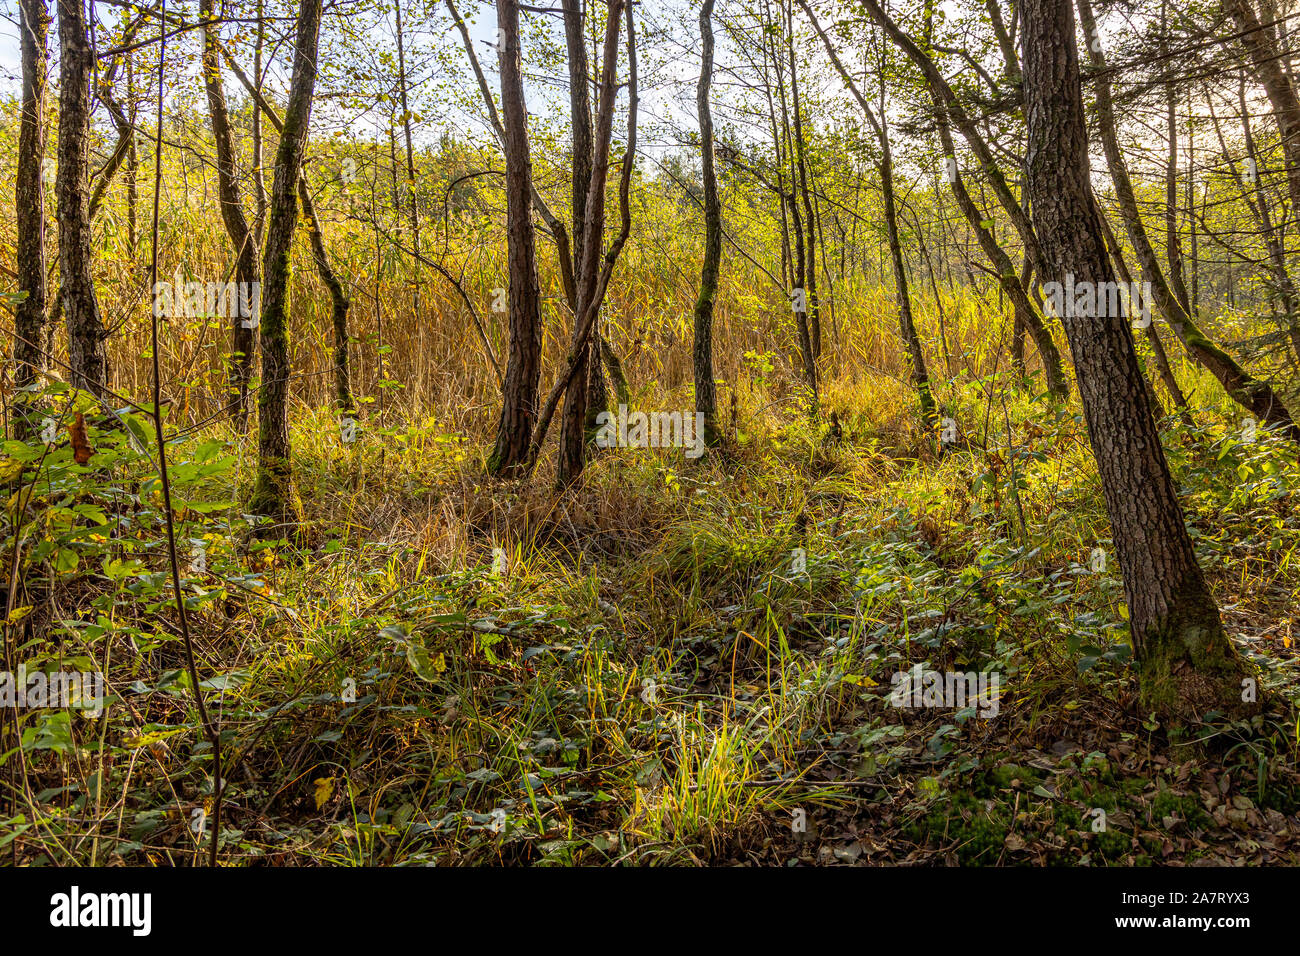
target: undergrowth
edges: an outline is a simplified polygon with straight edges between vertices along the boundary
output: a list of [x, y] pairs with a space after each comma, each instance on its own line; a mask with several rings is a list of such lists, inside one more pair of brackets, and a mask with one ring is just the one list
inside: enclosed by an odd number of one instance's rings
[[[1123, 596], [1081, 415], [1001, 376], [956, 383], [943, 402], [963, 439], [945, 445], [904, 417], [886, 417], [878, 394], [830, 385], [825, 400], [845, 424], [839, 441], [751, 383], [721, 451], [692, 462], [677, 453], [600, 451], [578, 488], [557, 496], [544, 474], [531, 483], [490, 483], [477, 444], [435, 418], [369, 415], [355, 442], [344, 443], [328, 409], [294, 410], [295, 524], [270, 530], [242, 512], [255, 458], [250, 439], [217, 425], [177, 434], [168, 447], [184, 591], [206, 701], [221, 729], [225, 787], [220, 859], [230, 865], [494, 863], [953, 862], [1146, 863], [1230, 858], [1299, 863], [1292, 618], [1300, 568], [1299, 468], [1291, 449], [1264, 431], [1247, 437], [1221, 409], [1197, 409], [1198, 425], [1164, 422], [1164, 441], [1198, 549], [1237, 646], [1258, 668], [1271, 709], [1244, 725], [1209, 718], [1192, 739], [1171, 741], [1137, 702]], [[5, 443], [4, 569], [17, 583], [7, 634], [27, 669], [104, 671], [109, 691], [102, 717], [68, 710], [20, 710], [21, 746], [4, 753], [0, 845], [12, 863], [185, 864], [197, 862], [212, 806], [214, 770], [184, 663], [170, 583], [156, 461], [140, 411], [105, 413], [84, 396], [58, 384], [21, 396], [36, 417], [55, 421], [55, 440]], [[999, 675], [997, 711], [891, 707], [891, 681], [913, 667]], [[80, 465], [65, 427], [81, 414], [93, 454]]]

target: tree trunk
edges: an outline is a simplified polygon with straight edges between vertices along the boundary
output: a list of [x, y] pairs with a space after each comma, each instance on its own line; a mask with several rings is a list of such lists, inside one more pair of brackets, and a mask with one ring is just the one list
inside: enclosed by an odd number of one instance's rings
[[701, 71], [697, 85], [696, 102], [700, 129], [705, 223], [705, 241], [699, 293], [694, 308], [693, 368], [695, 392], [695, 411], [703, 416], [705, 443], [713, 447], [719, 441], [712, 339], [713, 314], [719, 276], [722, 238], [721, 215], [714, 155], [714, 130], [709, 97], [713, 71], [714, 40], [712, 24], [714, 0], [704, 0], [699, 19], [702, 44]]
[[[1144, 703], [1177, 721], [1204, 719], [1209, 711], [1240, 713], [1243, 665], [1225, 634], [1216, 605], [1200, 569], [1147, 401], [1127, 315], [1076, 316], [1073, 309], [1064, 309], [1063, 321], [1073, 354], [1080, 393], [1124, 583], [1134, 650], [1139, 664]], [[1070, 0], [1024, 0], [1023, 55], [1025, 106], [1029, 135], [1027, 161], [1034, 222], [1051, 278], [1059, 281], [1072, 272], [1077, 284], [1114, 282], [1097, 209], [1091, 197], [1087, 137]]]
[[312, 201], [305, 176], [300, 174], [298, 182], [298, 194], [308, 226], [309, 239], [318, 274], [330, 294], [334, 343], [334, 353], [332, 361], [336, 407], [341, 414], [354, 412], [355, 404], [350, 388], [348, 321], [350, 305], [342, 283], [332, 268], [323, 241], [323, 232]]
[[[1159, 335], [1157, 323], [1153, 321], [1147, 323], [1144, 330], [1162, 381], [1174, 402], [1180, 416], [1184, 423], [1190, 427], [1195, 425], [1185, 398], [1174, 374], [1162, 341]], [[1110, 226], [1098, 208], [1098, 219], [1102, 227], [1106, 244], [1119, 279], [1131, 288], [1133, 279], [1123, 257], [1122, 251]], [[1153, 409], [1159, 409], [1158, 401], [1153, 400]]]
[[1036, 268], [1041, 272], [1041, 251], [1028, 216], [1009, 188], [993, 153], [981, 134], [974, 120], [966, 111], [932, 60], [911, 37], [907, 35], [881, 7], [877, 0], [862, 0], [862, 7], [899, 48], [909, 57], [924, 76], [931, 92], [946, 110], [949, 118], [970, 146], [995, 194], [1022, 241]]
[[[90, 198], [88, 215], [93, 220], [118, 170], [131, 153], [134, 141], [134, 129], [123, 108], [114, 97], [113, 85], [118, 64], [116, 60], [100, 75], [96, 90], [109, 113], [118, 139], [108, 160], [96, 174], [98, 180]], [[126, 36], [130, 36], [133, 31], [127, 31]]]
[[776, 75], [781, 114], [777, 153], [778, 157], [782, 154], [782, 139], [790, 178], [789, 191], [781, 198], [788, 212], [790, 236], [793, 246], [791, 300], [795, 317], [798, 345], [811, 400], [809, 408], [815, 416], [820, 402], [817, 369], [808, 318], [808, 298], [806, 286], [807, 262], [805, 252], [805, 235], [802, 217], [799, 210], [799, 182], [797, 156], [791, 126], [789, 103], [786, 93], [785, 71], [776, 47], [777, 39], [790, 28], [788, 22], [774, 23], [767, 16], [767, 3], [765, 2], [765, 30], [769, 32], [773, 46], [772, 56]]
[[[612, 0], [605, 40], [605, 60], [597, 118], [592, 183], [588, 198], [584, 246], [584, 270], [580, 273], [578, 322], [575, 343], [541, 410], [530, 444], [528, 467], [533, 467], [546, 436], [553, 414], [575, 378], [584, 343], [592, 333], [597, 315], [614, 269], [631, 232], [630, 186], [637, 148], [638, 76], [633, 6], [620, 0]], [[626, 9], [628, 76], [628, 100], [627, 139], [618, 189], [621, 223], [619, 232], [602, 258], [599, 251], [599, 238], [592, 235], [592, 224], [598, 219], [603, 221], [604, 186], [609, 164], [609, 149], [617, 87], [615, 80], [617, 37], [610, 32], [617, 24], [617, 8]], [[583, 466], [582, 443], [571, 438], [569, 443], [561, 443], [557, 475], [561, 487], [577, 479]], [[602, 204], [599, 216], [593, 216], [593, 202]]]
[[282, 521], [287, 517], [288, 495], [292, 476], [288, 422], [288, 399], [290, 368], [288, 345], [288, 301], [290, 270], [290, 250], [298, 218], [298, 185], [306, 146], [315, 81], [322, 0], [300, 0], [290, 90], [282, 126], [271, 193], [263, 266], [262, 319], [262, 380], [258, 403], [259, 413], [258, 472], [249, 510]]
[[[306, 223], [313, 260], [319, 276], [331, 297], [332, 319], [335, 347], [332, 362], [337, 407], [342, 412], [355, 411], [355, 404], [350, 389], [348, 318], [351, 303], [347, 297], [343, 285], [332, 268], [323, 240], [323, 230], [312, 201], [309, 187], [304, 170], [300, 166], [296, 189]], [[279, 134], [284, 136], [284, 122], [246, 74], [227, 53], [227, 61], [258, 107], [257, 114], [264, 114]]]
[[[268, 211], [268, 201], [263, 172], [263, 141], [262, 110], [254, 110], [251, 127], [252, 174], [256, 203], [254, 233], [256, 246], [261, 250]], [[262, 65], [265, 36], [264, 0], [257, 0], [256, 9], [257, 24], [254, 51], [253, 72], [254, 96], [259, 98], [264, 69]]]
[[93, 56], [83, 0], [57, 0], [61, 62], [60, 77], [59, 160], [56, 182], [58, 209], [63, 313], [69, 338], [68, 349], [73, 384], [100, 397], [106, 396], [108, 369], [105, 345], [106, 334], [95, 292], [92, 270], [92, 235], [89, 213], [88, 171], [90, 120], [90, 80], [93, 67]]
[[134, 133], [136, 114], [136, 100], [134, 78], [134, 51], [127, 53], [127, 79], [128, 120], [133, 132], [130, 138], [126, 164], [128, 239], [128, 248], [133, 262], [137, 254], [138, 228], [137, 220], [139, 167], [137, 148], [137, 139]]
[[[45, 206], [43, 182], [45, 143], [45, 111], [50, 17], [44, 0], [20, 0], [20, 21], [22, 72], [22, 112], [20, 120], [18, 154], [15, 176], [15, 208], [17, 289], [27, 297], [16, 306], [14, 316], [15, 338], [14, 344], [15, 384], [19, 389], [33, 384], [46, 366], [43, 338], [47, 311], [45, 232]], [[28, 408], [22, 403], [15, 420], [15, 436], [22, 441], [30, 433]]]
[[[200, 0], [199, 16], [204, 22], [202, 64], [205, 88], [214, 139], [219, 201], [222, 219], [236, 256], [235, 277], [241, 288], [252, 289], [260, 280], [257, 243], [245, 215], [237, 178], [236, 155], [222, 78], [217, 27], [214, 21], [214, 0]], [[248, 393], [259, 317], [235, 315], [231, 329], [231, 351], [228, 361], [229, 403], [241, 430], [248, 426]], [[259, 113], [258, 106], [253, 107], [254, 116]]]
[[919, 404], [923, 419], [931, 430], [938, 426], [938, 415], [931, 391], [923, 352], [913, 319], [906, 272], [898, 229], [893, 182], [892, 158], [888, 134], [883, 118], [877, 128], [883, 157], [879, 167], [882, 185], [885, 219], [896, 286], [896, 300], [899, 312], [900, 330], [911, 359], [913, 383], [918, 393]]
[[[420, 225], [417, 199], [411, 118], [408, 100], [408, 85], [406, 69], [401, 1], [395, 1], [396, 38], [399, 70], [398, 77], [405, 145], [406, 183], [405, 197], [407, 201], [409, 219], [412, 232], [412, 249], [414, 253], [412, 269], [416, 273], [412, 289], [412, 299], [413, 311], [416, 321], [420, 321], [421, 312], [419, 275], [420, 259]], [[346, 333], [343, 344], [344, 372], [346, 375]], [[338, 318], [336, 313], [335, 320], [337, 325]]]
[[912, 314], [906, 271], [897, 224], [896, 200], [894, 191], [892, 157], [887, 126], [883, 115], [878, 118], [867, 100], [842, 63], [828, 36], [821, 27], [806, 0], [799, 0], [837, 70], [855, 98], [876, 135], [881, 149], [880, 172], [885, 221], [895, 282], [901, 334], [911, 360], [913, 383], [917, 390], [921, 413], [929, 428], [938, 426], [938, 415], [931, 391], [923, 352]]
[[1286, 262], [1284, 223], [1274, 223], [1274, 211], [1271, 198], [1265, 190], [1263, 179], [1259, 174], [1261, 163], [1251, 124], [1243, 73], [1238, 82], [1238, 100], [1241, 113], [1243, 137], [1247, 157], [1254, 171], [1249, 182], [1244, 182], [1232, 160], [1211, 100], [1207, 97], [1207, 103], [1221, 150], [1228, 161], [1229, 170], [1263, 235], [1267, 251], [1273, 289], [1285, 313], [1284, 323], [1295, 359], [1300, 362], [1300, 301]]
[[817, 287], [816, 256], [817, 246], [815, 217], [809, 190], [806, 151], [794, 43], [793, 3], [787, 1], [787, 41], [789, 58], [795, 170], [797, 178], [794, 182], [802, 201], [803, 211], [802, 221], [807, 230], [805, 239], [806, 261], [804, 280], [807, 296], [807, 320], [809, 328], [810, 350], [814, 364], [821, 354], [820, 306]]
[[518, 0], [498, 0], [498, 24], [502, 41], [500, 59], [502, 126], [506, 169], [507, 237], [509, 272], [509, 352], [503, 388], [503, 406], [498, 425], [494, 450], [488, 462], [488, 473], [504, 476], [517, 475], [526, 462], [537, 413], [541, 355], [540, 295], [537, 275], [531, 193], [532, 176], [522, 75]]

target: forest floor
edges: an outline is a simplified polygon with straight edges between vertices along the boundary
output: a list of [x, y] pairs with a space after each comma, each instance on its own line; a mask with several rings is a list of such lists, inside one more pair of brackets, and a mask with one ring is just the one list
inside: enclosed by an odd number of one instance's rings
[[[491, 483], [472, 447], [431, 419], [390, 428], [368, 426], [344, 445], [325, 410], [297, 416], [294, 461], [300, 523], [284, 541], [258, 540], [228, 496], [250, 483], [250, 446], [227, 437], [185, 436], [170, 449], [187, 601], [206, 701], [223, 730], [222, 860], [235, 865], [368, 864], [1300, 864], [1299, 656], [1291, 635], [1300, 583], [1300, 468], [1286, 445], [1201, 409], [1197, 428], [1166, 422], [1165, 443], [1199, 552], [1238, 648], [1256, 665], [1267, 710], [1247, 724], [1210, 715], [1175, 738], [1138, 704], [1126, 639], [1122, 590], [1083, 424], [1077, 413], [1020, 392], [1005, 401], [973, 382], [950, 407], [960, 437], [946, 448], [900, 415], [850, 382], [826, 399], [844, 420], [840, 439], [778, 407], [728, 424], [728, 448], [693, 461], [676, 452], [600, 451], [579, 487], [559, 496], [543, 475], [526, 484]], [[0, 818], [0, 841], [19, 862], [192, 863], [212, 800], [211, 753], [200, 733], [171, 596], [156, 480], [122, 432], [90, 428], [95, 454], [83, 467], [66, 446], [44, 456], [34, 494], [56, 514], [44, 545], [25, 557], [28, 598], [18, 619], [30, 655], [103, 663], [119, 701], [100, 719], [29, 718], [20, 806]], [[998, 675], [996, 706], [894, 707], [893, 676], [915, 667]]]

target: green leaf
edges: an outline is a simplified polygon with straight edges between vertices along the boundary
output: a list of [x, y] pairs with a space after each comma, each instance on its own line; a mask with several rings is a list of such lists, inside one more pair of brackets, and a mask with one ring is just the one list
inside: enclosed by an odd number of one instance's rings
[[73, 550], [67, 548], [63, 548], [54, 553], [53, 562], [56, 571], [60, 573], [71, 573], [75, 571], [79, 563], [79, 555]]

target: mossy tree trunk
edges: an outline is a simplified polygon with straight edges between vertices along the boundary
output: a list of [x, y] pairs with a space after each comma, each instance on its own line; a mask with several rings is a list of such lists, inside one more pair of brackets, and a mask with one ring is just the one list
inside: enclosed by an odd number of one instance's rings
[[298, 184], [306, 145], [315, 81], [322, 0], [300, 0], [291, 84], [275, 165], [263, 263], [262, 321], [262, 385], [259, 395], [258, 467], [253, 496], [248, 506], [250, 511], [283, 522], [287, 517], [292, 474], [288, 425], [288, 400], [290, 369], [288, 342], [290, 251], [298, 219]]

